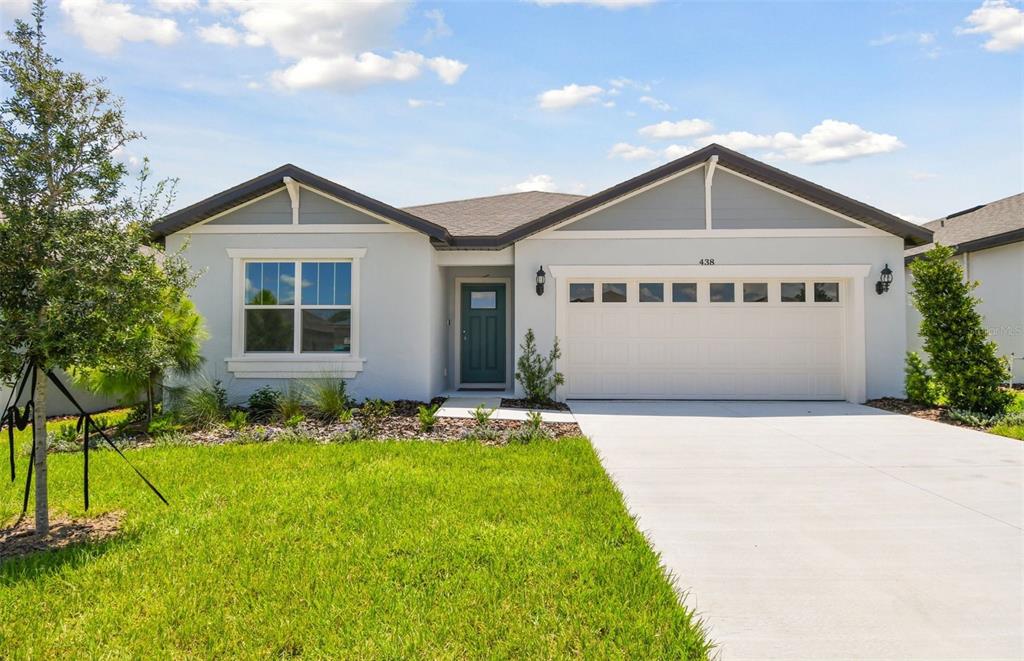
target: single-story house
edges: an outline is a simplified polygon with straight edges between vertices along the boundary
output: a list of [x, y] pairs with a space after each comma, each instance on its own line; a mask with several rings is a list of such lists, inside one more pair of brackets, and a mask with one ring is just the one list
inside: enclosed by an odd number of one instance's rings
[[[990, 337], [998, 344], [1001, 354], [1010, 358], [1014, 383], [1024, 383], [1024, 192], [986, 204], [976, 206], [924, 224], [932, 232], [936, 243], [953, 247], [964, 271], [965, 278], [980, 283], [974, 295], [981, 299], [978, 309], [983, 316]], [[910, 350], [921, 351], [922, 340], [918, 334], [920, 316], [908, 301], [908, 346]], [[917, 256], [935, 245], [931, 243], [906, 250], [905, 262], [908, 266]]]
[[[212, 335], [204, 348], [211, 377], [221, 379], [235, 400], [263, 385], [286, 388], [291, 380], [333, 374], [347, 378], [356, 396], [423, 399], [459, 389], [515, 390], [514, 367], [523, 336], [532, 328], [545, 354], [557, 337], [563, 353], [556, 367], [566, 376], [558, 398], [844, 399], [857, 402], [903, 392], [906, 315], [904, 272], [899, 267], [906, 247], [931, 242], [932, 231], [718, 145], [711, 145], [587, 197], [530, 191], [399, 209], [289, 164], [165, 216], [154, 228], [170, 252], [180, 250], [202, 275], [192, 296]], [[887, 291], [875, 292], [888, 265], [893, 271]]]

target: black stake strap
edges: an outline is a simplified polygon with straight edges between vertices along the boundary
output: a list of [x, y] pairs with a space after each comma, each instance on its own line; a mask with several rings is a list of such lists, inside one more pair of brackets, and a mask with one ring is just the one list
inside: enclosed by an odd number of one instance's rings
[[91, 417], [78, 403], [67, 389], [53, 373], [49, 369], [46, 373], [50, 380], [60, 391], [75, 407], [83, 417], [87, 419], [87, 424], [91, 422], [93, 428], [103, 439], [133, 470], [165, 505], [169, 505], [169, 503], [161, 493], [112, 441], [107, 435], [104, 430], [99, 427]]
[[11, 390], [7, 402], [0, 417], [0, 430], [6, 424], [8, 428], [9, 454], [10, 473], [12, 483], [16, 478], [16, 466], [14, 433], [15, 429], [23, 430], [32, 418], [34, 410], [31, 400], [26, 406], [22, 414], [17, 406], [29, 377], [30, 370], [26, 369], [28, 365], [27, 360], [19, 370], [19, 376]]

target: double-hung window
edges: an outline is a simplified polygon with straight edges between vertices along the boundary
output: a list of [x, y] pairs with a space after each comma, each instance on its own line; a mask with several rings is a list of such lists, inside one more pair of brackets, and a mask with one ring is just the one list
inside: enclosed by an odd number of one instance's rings
[[317, 260], [253, 260], [244, 262], [243, 349], [245, 354], [279, 354], [352, 353], [353, 337], [353, 262], [349, 260]]

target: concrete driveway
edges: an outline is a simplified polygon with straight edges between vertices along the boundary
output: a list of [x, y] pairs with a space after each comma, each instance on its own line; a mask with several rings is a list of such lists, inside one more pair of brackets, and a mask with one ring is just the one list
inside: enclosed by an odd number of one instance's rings
[[1021, 659], [1023, 620], [1022, 491], [1024, 443], [846, 403], [720, 402], [569, 402], [584, 433], [591, 438], [605, 465], [689, 604], [704, 618], [725, 659]]

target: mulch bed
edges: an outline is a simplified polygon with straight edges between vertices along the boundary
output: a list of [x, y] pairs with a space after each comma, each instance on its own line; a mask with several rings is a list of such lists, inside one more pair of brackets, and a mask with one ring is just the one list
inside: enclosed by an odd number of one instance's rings
[[536, 410], [546, 410], [563, 411], [567, 412], [571, 410], [566, 403], [551, 401], [541, 405], [536, 405], [525, 399], [515, 399], [501, 398], [501, 408]]
[[[307, 437], [317, 443], [330, 443], [343, 442], [345, 433], [361, 423], [358, 413], [351, 422], [327, 422], [308, 417], [295, 427], [287, 427], [277, 422], [254, 422], [240, 432], [221, 426], [195, 431], [185, 431], [166, 437], [154, 437], [136, 430], [122, 432], [113, 441], [121, 448], [147, 448], [169, 442], [181, 446], [210, 446], [237, 443], [257, 443], [292, 439], [298, 436]], [[418, 408], [423, 402], [408, 400], [393, 401], [394, 411], [370, 436], [376, 439], [450, 441], [464, 438], [477, 426], [474, 418], [438, 418], [432, 431], [422, 433], [417, 415]], [[491, 420], [487, 425], [497, 433], [493, 439], [479, 441], [489, 445], [505, 444], [507, 434], [521, 427], [525, 422], [508, 420]], [[544, 422], [542, 427], [551, 437], [558, 438], [583, 435], [577, 423], [558, 423]], [[65, 448], [51, 448], [55, 452], [80, 450], [80, 442]], [[442, 403], [445, 398], [435, 398], [430, 404]], [[98, 437], [91, 447], [100, 447]]]
[[34, 521], [28, 516], [16, 526], [0, 530], [0, 561], [39, 552], [50, 551], [78, 544], [94, 543], [113, 537], [119, 533], [124, 512], [112, 511], [91, 518], [75, 519], [61, 516], [51, 519], [50, 533], [45, 536], [40, 536], [35, 533]]
[[970, 426], [949, 417], [945, 408], [914, 403], [903, 399], [886, 397], [879, 399], [869, 400], [865, 404], [875, 408], [919, 418], [967, 428], [985, 430], [984, 428]]

